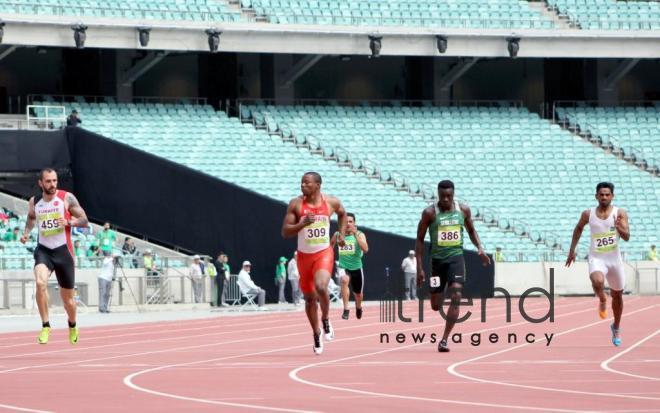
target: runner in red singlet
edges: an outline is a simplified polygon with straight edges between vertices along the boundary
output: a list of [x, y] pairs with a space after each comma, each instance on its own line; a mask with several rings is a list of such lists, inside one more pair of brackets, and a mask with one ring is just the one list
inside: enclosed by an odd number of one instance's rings
[[300, 287], [305, 299], [305, 310], [314, 334], [314, 353], [318, 355], [323, 352], [323, 342], [319, 325], [318, 312], [319, 303], [321, 308], [321, 320], [325, 339], [330, 342], [334, 337], [334, 331], [328, 318], [330, 301], [328, 291], [328, 284], [333, 270], [334, 254], [330, 244], [330, 218], [334, 212], [337, 216], [339, 227], [339, 233], [337, 237], [337, 243], [343, 246], [346, 227], [346, 211], [337, 197], [322, 194], [320, 189], [322, 181], [321, 176], [315, 172], [308, 172], [303, 175], [301, 183], [301, 190], [303, 195], [292, 199], [289, 203], [282, 227], [282, 236], [286, 238], [298, 235], [297, 264], [300, 276]]

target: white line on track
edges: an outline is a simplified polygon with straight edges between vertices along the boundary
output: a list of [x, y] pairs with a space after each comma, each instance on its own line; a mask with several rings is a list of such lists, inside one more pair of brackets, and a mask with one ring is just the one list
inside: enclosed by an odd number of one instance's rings
[[[460, 366], [489, 357], [526, 347], [542, 340], [537, 339], [534, 343], [527, 343], [516, 346], [455, 363], [448, 367], [447, 371], [451, 374], [457, 377], [476, 382], [528, 389], [571, 394], [588, 395], [601, 397], [620, 398], [647, 400], [660, 400], [660, 398], [626, 395], [611, 393], [594, 392], [555, 388], [551, 387], [535, 386], [491, 380], [482, 379], [457, 372], [456, 369]], [[555, 333], [555, 337], [557, 337], [597, 325], [609, 322], [608, 320], [602, 320], [596, 322], [570, 329], [559, 333]], [[626, 317], [641, 312], [657, 307], [659, 305], [652, 305], [626, 313]]]
[[645, 379], [645, 380], [660, 381], [660, 377], [654, 377], [634, 374], [614, 369], [609, 366], [610, 363], [618, 358], [631, 351], [645, 342], [651, 339], [660, 333], [660, 329], [639, 341], [634, 344], [625, 350], [616, 354], [610, 358], [603, 361], [600, 365], [601, 368], [605, 370], [613, 373], [631, 377]]
[[0, 404], [0, 409], [6, 409], [23, 412], [40, 413], [53, 413], [53, 412], [41, 410], [32, 409], [10, 405]]
[[[416, 401], [424, 401], [478, 407], [533, 411], [566, 412], [580, 412], [580, 410], [576, 410], [552, 408], [544, 408], [533, 406], [525, 406], [501, 404], [463, 401], [459, 400], [433, 398], [402, 395], [353, 389], [335, 386], [331, 386], [306, 380], [299, 377], [300, 372], [307, 369], [337, 362], [396, 351], [406, 348], [411, 348], [421, 345], [421, 343], [417, 343], [396, 348], [369, 353], [360, 354], [348, 357], [305, 365], [297, 368], [289, 372], [289, 377], [293, 380], [310, 386], [359, 394]], [[471, 332], [476, 333], [498, 330], [504, 328], [527, 324], [521, 321], [520, 323], [508, 324], [494, 328]], [[570, 316], [570, 315], [592, 311], [592, 308], [563, 314], [556, 318]]]
[[[182, 400], [211, 404], [227, 405], [233, 407], [257, 408], [257, 406], [249, 405], [231, 404], [215, 401], [209, 401], [208, 399], [187, 397], [164, 392], [157, 391], [138, 386], [132, 381], [137, 377], [144, 374], [160, 371], [169, 368], [193, 365], [194, 364], [207, 363], [252, 356], [275, 353], [285, 351], [309, 347], [309, 344], [305, 344], [283, 348], [274, 349], [223, 357], [184, 363], [172, 364], [144, 370], [136, 372], [125, 377], [123, 381], [125, 385], [135, 390], [142, 391], [150, 394]], [[372, 337], [374, 333], [370, 334], [342, 339], [335, 339], [333, 343]], [[419, 325], [406, 330], [393, 330], [396, 331], [410, 331], [418, 329]], [[362, 328], [367, 326], [381, 323], [373, 323], [358, 326], [356, 327]], [[267, 406], [258, 407], [267, 410], [274, 410]], [[563, 308], [576, 305], [574, 303], [568, 304]], [[428, 328], [435, 328], [435, 325], [429, 325]], [[502, 328], [512, 326], [505, 324]], [[590, 311], [588, 310], [581, 310], [580, 312]], [[496, 318], [502, 318], [505, 316], [499, 316]], [[544, 308], [539, 305], [538, 309]], [[512, 325], [522, 325], [522, 323]], [[478, 320], [474, 319], [475, 323]]]

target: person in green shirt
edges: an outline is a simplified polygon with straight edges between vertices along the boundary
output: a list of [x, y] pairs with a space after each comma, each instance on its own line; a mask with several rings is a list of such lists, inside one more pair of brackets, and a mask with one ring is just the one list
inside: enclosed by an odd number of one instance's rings
[[278, 293], [278, 303], [286, 303], [286, 299], [284, 289], [285, 291], [286, 280], [287, 276], [286, 267], [287, 259], [283, 256], [279, 258], [279, 259], [276, 265], [275, 276], [275, 283], [278, 287], [279, 292]]
[[[355, 298], [356, 308], [356, 317], [361, 320], [362, 314], [362, 305], [364, 282], [364, 276], [362, 260], [363, 255], [368, 252], [369, 248], [365, 234], [357, 229], [355, 215], [352, 213], [347, 213], [347, 227], [346, 234], [344, 238], [345, 242], [343, 246], [338, 246], [339, 261], [338, 262], [338, 270], [340, 274], [341, 294], [344, 308], [342, 318], [346, 320], [349, 318], [349, 282]], [[335, 233], [330, 241], [333, 248], [337, 242], [338, 233]]]
[[658, 261], [657, 256], [656, 247], [655, 245], [651, 245], [650, 249], [647, 255], [648, 260], [653, 261]]
[[11, 231], [7, 230], [3, 236], [3, 241], [9, 242], [14, 241], [18, 241], [20, 237], [19, 230], [18, 226]]
[[110, 224], [106, 222], [104, 225], [103, 230], [98, 233], [97, 238], [100, 247], [101, 253], [105, 256], [111, 256], [115, 241], [116, 237], [116, 233], [110, 229]]
[[496, 247], [495, 256], [495, 262], [503, 262], [505, 261], [503, 253], [501, 247]]
[[429, 281], [431, 296], [431, 305], [434, 311], [439, 311], [442, 304], [446, 286], [451, 298], [450, 305], [446, 317], [446, 323], [443, 335], [438, 347], [438, 352], [448, 352], [447, 339], [459, 316], [459, 307], [462, 294], [462, 289], [466, 279], [463, 251], [463, 234], [466, 230], [471, 241], [476, 248], [484, 266], [489, 265], [491, 261], [484, 251], [473, 223], [469, 206], [454, 200], [454, 183], [449, 180], [444, 180], [438, 183], [438, 202], [424, 209], [418, 225], [416, 244], [417, 268], [417, 284], [419, 288], [426, 279], [423, 267], [424, 245], [427, 230], [431, 240], [431, 263], [432, 273]]
[[85, 254], [85, 250], [81, 247], [79, 239], [74, 242], [74, 253], [75, 257], [83, 257], [87, 254]]

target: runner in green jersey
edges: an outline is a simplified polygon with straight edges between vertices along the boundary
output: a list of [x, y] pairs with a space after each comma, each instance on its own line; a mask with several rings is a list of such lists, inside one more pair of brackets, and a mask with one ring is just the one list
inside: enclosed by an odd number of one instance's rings
[[447, 314], [445, 329], [442, 338], [438, 346], [438, 352], [448, 352], [447, 340], [459, 314], [459, 306], [466, 277], [463, 253], [463, 234], [465, 230], [473, 244], [476, 248], [484, 266], [490, 265], [490, 259], [483, 250], [479, 237], [474, 227], [469, 206], [454, 201], [454, 183], [448, 180], [444, 180], [438, 183], [438, 202], [424, 209], [418, 225], [416, 245], [417, 265], [417, 284], [419, 288], [425, 280], [425, 273], [423, 267], [424, 245], [425, 238], [428, 230], [431, 240], [431, 261], [432, 273], [429, 281], [431, 296], [431, 305], [434, 311], [439, 311], [442, 301], [441, 297], [449, 286], [447, 293], [451, 295], [451, 301]]
[[[363, 254], [368, 253], [368, 244], [365, 234], [357, 229], [355, 222], [355, 215], [351, 213], [347, 213], [347, 228], [344, 245], [338, 247], [339, 262], [338, 269], [340, 276], [341, 294], [344, 308], [342, 318], [349, 319], [349, 282], [355, 298], [356, 308], [356, 317], [361, 320], [362, 314], [362, 305], [364, 282], [362, 259]], [[335, 233], [330, 241], [333, 248], [336, 242], [337, 233]]]

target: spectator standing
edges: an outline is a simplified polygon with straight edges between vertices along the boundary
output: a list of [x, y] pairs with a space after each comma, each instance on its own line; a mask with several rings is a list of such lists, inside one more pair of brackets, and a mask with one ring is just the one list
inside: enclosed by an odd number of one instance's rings
[[192, 283], [193, 294], [195, 303], [200, 303], [202, 300], [202, 278], [204, 274], [204, 267], [200, 260], [200, 255], [193, 255], [193, 262], [189, 269], [189, 275], [191, 279]]
[[103, 229], [97, 236], [102, 256], [111, 256], [115, 241], [116, 237], [116, 233], [110, 229], [110, 224], [106, 222], [104, 225]]
[[505, 260], [501, 247], [496, 247], [495, 256], [495, 262], [504, 262]]
[[76, 127], [80, 124], [82, 123], [82, 121], [79, 116], [78, 112], [74, 109], [71, 113], [67, 118], [67, 126], [71, 126]]
[[230, 275], [230, 267], [228, 263], [228, 257], [225, 253], [221, 251], [218, 256], [217, 260], [212, 264], [216, 267], [217, 275], [215, 282], [216, 294], [216, 306], [222, 307], [226, 305], [225, 300], [225, 286], [229, 279]]
[[416, 286], [417, 288], [416, 280], [417, 272], [416, 274], [417, 262], [414, 250], [410, 250], [407, 257], [402, 261], [401, 268], [404, 274], [404, 297], [408, 300], [417, 299], [417, 295]]
[[75, 241], [74, 242], [74, 254], [76, 258], [84, 257], [85, 256], [85, 252], [83, 248], [81, 247], [80, 242], [81, 241], [77, 240]]
[[647, 255], [647, 259], [651, 261], [658, 261], [657, 256], [656, 247], [655, 245], [651, 245], [650, 249]]
[[119, 257], [119, 253], [113, 253], [111, 257], [104, 257], [101, 269], [98, 275], [99, 299], [99, 313], [109, 313], [109, 305], [112, 285], [114, 274], [115, 266]]
[[137, 261], [138, 252], [133, 240], [129, 237], [125, 237], [124, 243], [122, 247], [122, 251], [123, 255], [129, 258], [131, 268], [138, 268], [138, 259]]
[[286, 265], [287, 259], [283, 256], [279, 258], [279, 259], [276, 265], [275, 276], [275, 283], [278, 288], [278, 303], [286, 303], [285, 293], [284, 292], [286, 283], [287, 275], [287, 270]]
[[295, 251], [293, 258], [289, 261], [287, 269], [288, 275], [288, 279], [291, 287], [292, 293], [292, 297], [294, 305], [298, 306], [301, 297], [301, 293], [299, 285], [299, 274], [297, 266], [297, 251]]

